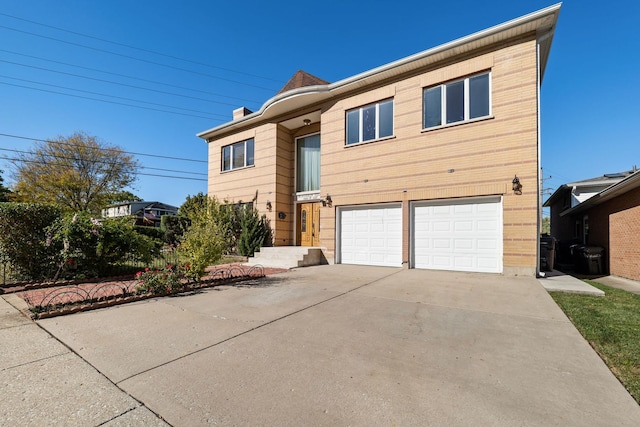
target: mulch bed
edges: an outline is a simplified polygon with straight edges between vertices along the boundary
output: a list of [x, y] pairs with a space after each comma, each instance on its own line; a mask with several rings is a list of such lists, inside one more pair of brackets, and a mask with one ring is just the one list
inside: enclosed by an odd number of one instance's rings
[[[129, 278], [112, 278], [99, 281], [79, 282], [45, 283], [40, 286], [33, 284], [26, 286], [11, 288], [3, 288], [7, 291], [13, 291], [30, 306], [32, 318], [45, 318], [111, 306], [156, 297], [170, 295], [168, 294], [136, 294], [137, 280]], [[200, 282], [190, 286], [183, 292], [192, 292], [199, 289], [215, 286], [219, 286], [281, 273], [288, 271], [287, 269], [245, 266], [241, 264], [227, 264], [215, 266], [207, 270], [208, 275], [202, 278]]]

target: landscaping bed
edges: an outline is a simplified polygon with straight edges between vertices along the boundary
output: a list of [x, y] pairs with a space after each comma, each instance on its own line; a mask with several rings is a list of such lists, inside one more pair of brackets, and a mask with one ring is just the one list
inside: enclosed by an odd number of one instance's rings
[[22, 289], [14, 289], [15, 293], [27, 303], [32, 318], [37, 319], [52, 317], [152, 298], [180, 293], [196, 291], [200, 289], [213, 287], [262, 278], [268, 275], [281, 273], [289, 270], [256, 266], [246, 266], [239, 264], [227, 264], [213, 267], [207, 269], [207, 275], [197, 282], [185, 282], [179, 290], [175, 290], [152, 293], [148, 292], [140, 292], [139, 281], [130, 277], [126, 279], [109, 279], [97, 281], [50, 283], [40, 285], [30, 284]]

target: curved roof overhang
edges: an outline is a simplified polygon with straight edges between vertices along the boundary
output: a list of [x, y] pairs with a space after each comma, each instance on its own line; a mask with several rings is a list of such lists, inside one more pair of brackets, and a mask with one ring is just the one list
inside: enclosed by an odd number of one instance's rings
[[258, 121], [268, 120], [350, 92], [372, 86], [378, 83], [412, 73], [433, 64], [464, 54], [468, 53], [527, 34], [536, 33], [540, 49], [540, 75], [542, 79], [548, 58], [561, 4], [557, 4], [521, 17], [393, 62], [330, 84], [302, 87], [279, 94], [266, 101], [258, 111], [197, 134], [200, 137], [208, 141], [218, 135], [242, 129]]

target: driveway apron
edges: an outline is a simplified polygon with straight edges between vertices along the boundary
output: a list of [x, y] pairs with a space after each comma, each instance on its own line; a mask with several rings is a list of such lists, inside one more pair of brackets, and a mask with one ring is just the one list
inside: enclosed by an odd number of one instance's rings
[[640, 408], [589, 346], [535, 278], [339, 265], [302, 268], [241, 285], [217, 288], [191, 295], [161, 298], [37, 322], [121, 388], [174, 426], [217, 425], [414, 426], [421, 425], [502, 426], [525, 425], [640, 425]]

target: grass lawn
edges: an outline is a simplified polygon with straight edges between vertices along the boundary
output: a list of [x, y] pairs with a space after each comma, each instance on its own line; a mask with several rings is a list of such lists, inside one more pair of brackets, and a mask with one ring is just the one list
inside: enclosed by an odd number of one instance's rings
[[551, 296], [570, 319], [579, 331], [597, 352], [638, 403], [640, 403], [640, 295], [609, 287], [594, 281], [587, 280], [586, 282], [604, 291], [604, 297], [552, 292]]

